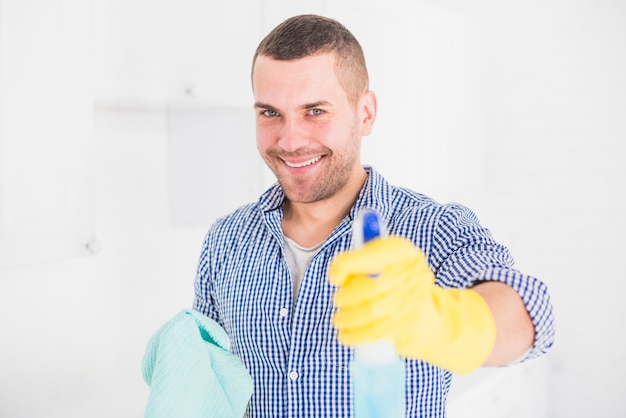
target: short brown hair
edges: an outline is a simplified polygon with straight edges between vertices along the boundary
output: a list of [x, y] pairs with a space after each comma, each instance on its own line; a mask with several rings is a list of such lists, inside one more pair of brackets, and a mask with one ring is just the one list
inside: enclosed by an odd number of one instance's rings
[[258, 46], [253, 59], [252, 72], [257, 58], [261, 55], [277, 60], [292, 60], [325, 53], [333, 53], [335, 57], [335, 72], [350, 101], [356, 103], [364, 92], [369, 89], [369, 80], [363, 51], [358, 41], [346, 27], [337, 21], [326, 17], [314, 15], [299, 15], [286, 20], [273, 29], [261, 42]]

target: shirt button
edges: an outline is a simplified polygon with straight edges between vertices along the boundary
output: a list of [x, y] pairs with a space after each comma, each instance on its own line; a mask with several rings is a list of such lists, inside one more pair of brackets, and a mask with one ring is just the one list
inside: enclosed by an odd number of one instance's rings
[[295, 371], [293, 371], [288, 374], [290, 375], [288, 375], [291, 380], [295, 381], [299, 376], [299, 374]]
[[279, 313], [281, 317], [285, 317], [287, 316], [289, 312], [287, 308], [281, 308]]

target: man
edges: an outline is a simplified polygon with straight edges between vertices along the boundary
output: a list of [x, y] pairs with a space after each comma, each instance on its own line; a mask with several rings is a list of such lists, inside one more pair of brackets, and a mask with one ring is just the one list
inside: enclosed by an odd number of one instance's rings
[[[307, 15], [291, 18], [276, 27], [259, 45], [253, 61], [252, 82], [255, 101], [258, 151], [279, 180], [255, 202], [242, 207], [213, 224], [206, 237], [197, 273], [194, 308], [220, 323], [231, 340], [231, 351], [245, 363], [255, 385], [248, 407], [249, 417], [329, 417], [352, 416], [352, 389], [348, 367], [355, 344], [382, 339], [391, 339], [406, 363], [406, 417], [442, 417], [453, 372], [468, 372], [481, 365], [501, 365], [533, 358], [547, 351], [553, 340], [552, 309], [544, 283], [514, 270], [508, 250], [495, 241], [470, 210], [460, 205], [441, 205], [426, 196], [388, 184], [372, 167], [363, 167], [360, 161], [361, 137], [370, 133], [376, 117], [377, 99], [368, 86], [368, 76], [361, 47], [349, 31], [338, 22], [320, 16]], [[388, 226], [390, 238], [374, 240], [357, 251], [348, 251], [352, 245], [351, 230], [354, 217], [361, 208], [376, 209]]]

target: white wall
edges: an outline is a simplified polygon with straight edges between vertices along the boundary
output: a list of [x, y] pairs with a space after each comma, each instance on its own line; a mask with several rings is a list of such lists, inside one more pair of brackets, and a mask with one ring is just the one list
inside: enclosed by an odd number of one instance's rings
[[620, 1], [594, 1], [558, 2], [524, 2], [506, 6], [496, 2], [490, 3], [487, 47], [491, 50], [484, 77], [489, 80], [486, 100], [488, 112], [485, 150], [492, 172], [488, 195], [491, 200], [485, 214], [500, 234], [506, 234], [522, 266], [546, 279], [554, 297], [558, 332], [556, 346], [550, 357], [552, 364], [548, 393], [550, 417], [626, 416], [626, 407], [621, 399], [626, 373], [624, 340], [618, 335], [625, 329], [626, 307], [622, 298], [626, 288], [621, 260], [626, 249], [623, 238], [626, 228], [624, 213], [626, 169], [623, 160], [626, 154], [623, 142], [626, 137], [626, 4]]
[[[477, 36], [482, 36], [482, 79], [476, 106], [482, 106], [480, 152], [471, 151], [485, 163], [475, 167], [462, 164], [463, 170], [448, 165], [423, 188], [441, 200], [461, 200], [473, 208], [499, 239], [510, 246], [521, 269], [544, 279], [553, 293], [557, 322], [557, 341], [553, 352], [537, 363], [548, 368], [546, 387], [547, 416], [561, 418], [594, 416], [617, 417], [626, 415], [620, 394], [626, 374], [620, 331], [625, 328], [626, 306], [621, 300], [626, 288], [620, 261], [625, 249], [624, 188], [625, 173], [623, 140], [626, 136], [626, 9], [622, 1], [579, 1], [475, 2], [470, 10], [465, 2], [431, 1], [476, 21]], [[3, 418], [76, 417], [141, 417], [148, 389], [141, 379], [140, 363], [147, 337], [164, 321], [191, 302], [193, 274], [204, 230], [170, 227], [168, 221], [165, 116], [161, 110], [97, 110], [96, 115], [96, 229], [103, 248], [100, 255], [44, 265], [0, 271], [0, 317], [2, 332], [0, 348], [0, 414]], [[441, 137], [441, 149], [467, 149], [467, 143], [456, 145], [449, 137]], [[387, 165], [394, 159], [394, 151], [379, 158]]]
[[[548, 363], [546, 391], [547, 417], [626, 416], [626, 408], [621, 397], [626, 377], [624, 358], [626, 347], [620, 334], [625, 329], [626, 307], [622, 298], [626, 288], [621, 260], [626, 249], [623, 237], [626, 232], [625, 212], [626, 148], [623, 143], [626, 135], [626, 4], [621, 1], [553, 1], [515, 2], [482, 1], [463, 6], [452, 1], [445, 4], [482, 22], [484, 123], [483, 166], [474, 168], [482, 172], [484, 192], [468, 198], [481, 219], [512, 250], [520, 269], [543, 279], [549, 285], [555, 307], [557, 330], [555, 348], [540, 364]], [[466, 182], [462, 173], [457, 172], [441, 180], [452, 182], [461, 190]]]
[[0, 317], [2, 332], [0, 348], [0, 416], [4, 418], [41, 418], [142, 417], [148, 392], [141, 376], [141, 359], [149, 336], [164, 322], [180, 310], [191, 305], [193, 294], [192, 284], [204, 230], [169, 227], [167, 210], [165, 117], [163, 111], [116, 111], [100, 110], [95, 113], [96, 197], [96, 231], [103, 248], [99, 255], [43, 265], [0, 271]]

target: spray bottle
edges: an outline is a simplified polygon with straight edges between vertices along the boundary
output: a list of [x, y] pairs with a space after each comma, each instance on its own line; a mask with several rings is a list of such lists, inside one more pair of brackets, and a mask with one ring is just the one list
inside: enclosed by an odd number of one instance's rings
[[[405, 368], [404, 361], [398, 356], [393, 342], [382, 340], [359, 345], [354, 348], [354, 356], [350, 364], [350, 368], [353, 387], [353, 409], [355, 418], [400, 418], [404, 416], [405, 402]], [[353, 247], [358, 248], [368, 241], [380, 236], [386, 236], [386, 228], [379, 214], [372, 210], [366, 209], [357, 214], [353, 227]], [[376, 281], [376, 276], [371, 278]]]

